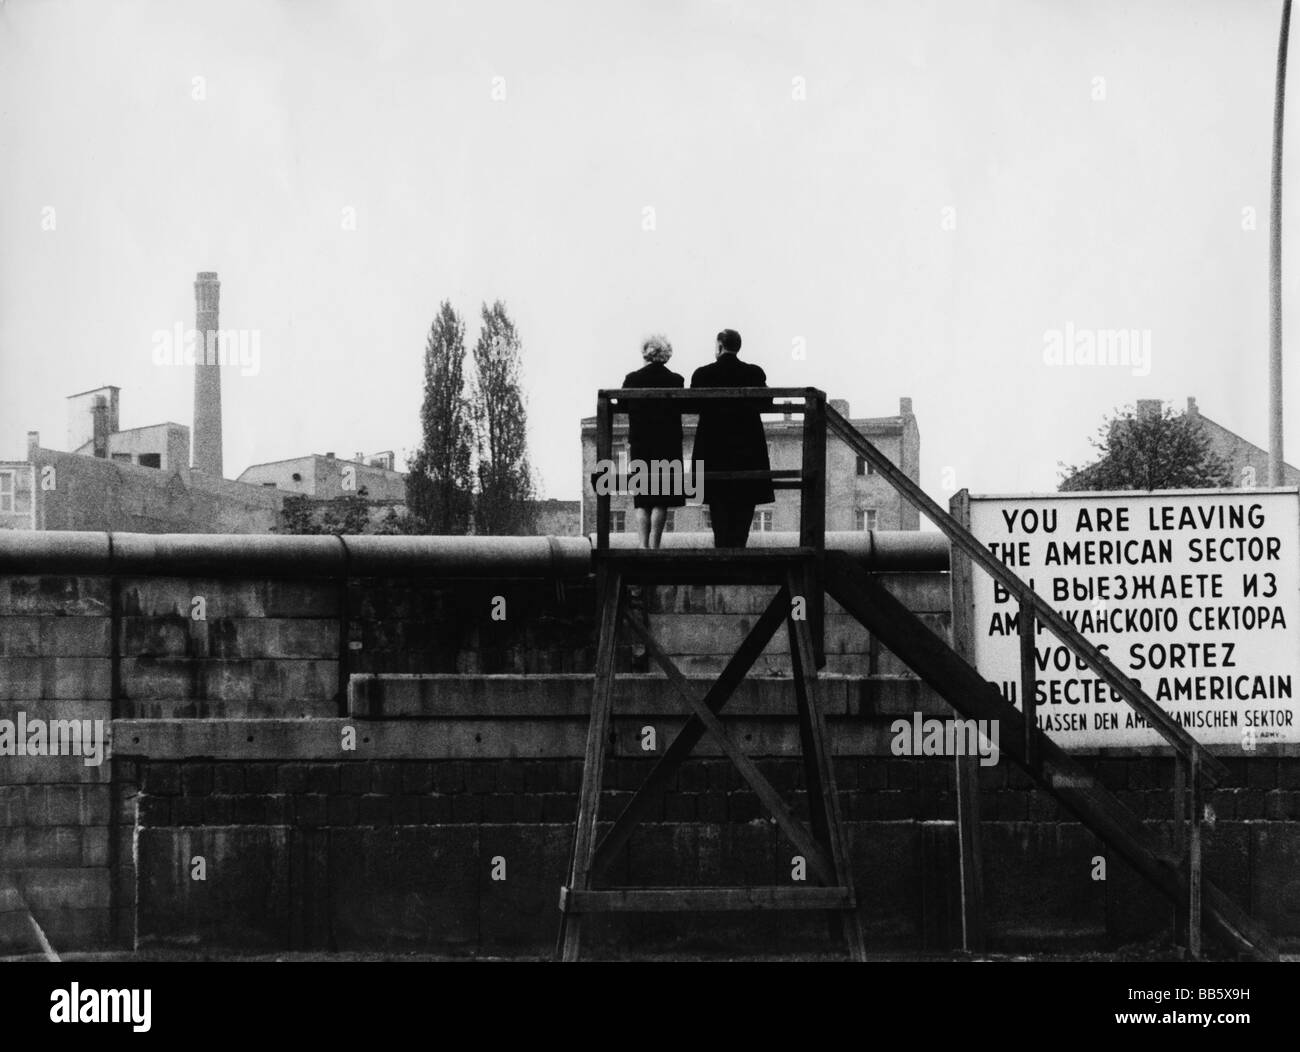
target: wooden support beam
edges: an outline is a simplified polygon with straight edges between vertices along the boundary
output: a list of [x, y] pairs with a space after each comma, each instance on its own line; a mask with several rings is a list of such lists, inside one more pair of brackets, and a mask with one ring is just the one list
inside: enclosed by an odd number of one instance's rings
[[977, 756], [964, 754], [955, 757], [960, 870], [961, 880], [962, 935], [963, 949], [970, 953], [983, 953], [986, 948], [986, 935], [983, 904], [982, 839], [980, 830], [979, 787], [979, 760]]
[[802, 587], [806, 598], [807, 615], [812, 626], [811, 636], [817, 669], [824, 668], [824, 595], [823, 586], [826, 502], [826, 454], [827, 434], [824, 396], [819, 392], [810, 392], [807, 399], [802, 432], [802, 475], [807, 484], [801, 503], [800, 522], [800, 546], [814, 550], [814, 556], [811, 564], [805, 564]]
[[[663, 791], [669, 779], [705, 733], [705, 725], [694, 715], [682, 728], [597, 847], [591, 869], [593, 879], [598, 879], [626, 843], [636, 825], [643, 820], [651, 805]], [[721, 710], [782, 623], [790, 608], [789, 591], [782, 586], [777, 592], [761, 617], [705, 695], [703, 704], [716, 714]]]
[[[1044, 735], [1041, 741], [1041, 766], [1032, 770], [1025, 762], [1023, 717], [997, 690], [878, 582], [841, 553], [827, 553], [827, 590], [841, 605], [881, 639], [892, 652], [968, 718], [1000, 720], [1003, 754], [1022, 766], [1041, 785], [1173, 902], [1187, 902], [1189, 878], [1185, 861], [1182, 865], [1169, 858], [1150, 830], [1061, 748]], [[1260, 959], [1278, 960], [1278, 951], [1270, 936], [1248, 913], [1208, 881], [1202, 881], [1202, 904], [1215, 931], [1232, 945]]]
[[[612, 414], [608, 397], [602, 392], [598, 399], [595, 441], [597, 463], [609, 463], [612, 459]], [[608, 493], [598, 490], [596, 498], [596, 524], [597, 550], [604, 550], [609, 548], [611, 510], [611, 499]]]
[[[979, 761], [977, 756], [961, 754], [955, 757], [961, 898], [963, 948], [969, 953], [984, 953], [986, 946], [983, 900], [983, 868], [980, 820]], [[974, 604], [972, 563], [960, 550], [954, 550], [950, 560], [951, 627], [953, 646], [961, 657], [974, 664]], [[952, 497], [949, 508], [950, 513], [964, 528], [969, 528], [969, 494], [964, 488]]]
[[1040, 733], [1037, 724], [1036, 712], [1037, 706], [1037, 682], [1035, 661], [1036, 623], [1033, 604], [1028, 592], [1019, 601], [1019, 643], [1021, 707], [1024, 718], [1025, 735], [1024, 752], [1027, 763], [1032, 767], [1037, 767], [1039, 761], [1037, 743]]
[[795, 817], [780, 795], [729, 735], [716, 714], [701, 700], [690, 684], [646, 628], [629, 617], [623, 620], [643, 644], [652, 658], [660, 665], [673, 688], [691, 706], [696, 718], [701, 721], [792, 843], [805, 857], [814, 872], [824, 885], [836, 884], [836, 874], [830, 857]]
[[[814, 645], [807, 620], [790, 617], [787, 623], [791, 636], [791, 654], [808, 778], [807, 792], [814, 833], [830, 849], [839, 885], [852, 886], [853, 882], [848, 845], [841, 814], [829, 738], [819, 698]], [[851, 960], [865, 961], [865, 948], [857, 909], [828, 917], [833, 929], [838, 928], [847, 944]], [[797, 585], [799, 570], [792, 570], [788, 587], [792, 590]]]
[[[1174, 858], [1187, 859], [1187, 796], [1186, 761], [1176, 753], [1173, 758], [1173, 812], [1172, 835]], [[1174, 901], [1171, 910], [1174, 945], [1188, 946], [1188, 914], [1187, 905], [1180, 901]]]
[[[608, 744], [608, 728], [613, 695], [616, 632], [621, 604], [622, 582], [618, 571], [607, 571], [599, 595], [600, 607], [599, 638], [592, 709], [590, 718], [568, 884], [570, 888], [584, 890], [589, 887], [591, 862], [605, 758]], [[562, 916], [558, 950], [562, 960], [575, 961], [579, 953], [580, 929], [578, 919]]]
[[1202, 952], [1202, 805], [1199, 764], [1194, 755], [1188, 766], [1189, 835], [1188, 840], [1188, 953], [1192, 960], [1200, 960]]

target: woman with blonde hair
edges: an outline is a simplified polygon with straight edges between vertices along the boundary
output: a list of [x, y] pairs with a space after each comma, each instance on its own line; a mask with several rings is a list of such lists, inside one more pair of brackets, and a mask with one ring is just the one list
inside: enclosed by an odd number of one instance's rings
[[[681, 416], [677, 411], [645, 402], [629, 412], [629, 460], [643, 462], [647, 469], [656, 461], [677, 462], [668, 477], [682, 479], [682, 435]], [[652, 334], [643, 341], [641, 351], [645, 366], [625, 376], [622, 387], [626, 389], [651, 388], [683, 388], [685, 378], [667, 368], [666, 363], [673, 354], [670, 342], [662, 334]], [[641, 548], [659, 548], [669, 508], [685, 506], [685, 493], [638, 493], [633, 496]]]

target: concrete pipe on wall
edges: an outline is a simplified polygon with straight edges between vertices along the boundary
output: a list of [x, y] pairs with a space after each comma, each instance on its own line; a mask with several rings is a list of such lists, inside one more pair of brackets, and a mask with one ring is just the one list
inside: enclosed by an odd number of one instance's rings
[[[450, 578], [577, 578], [590, 574], [593, 539], [578, 537], [398, 536], [324, 536], [128, 533], [0, 530], [0, 574], [109, 574], [147, 576], [262, 576], [274, 578], [333, 578], [351, 576]], [[912, 531], [827, 532], [826, 549], [847, 551], [868, 569], [883, 571], [931, 571], [948, 569], [948, 543], [941, 534]], [[711, 534], [665, 534], [665, 549], [710, 548]], [[753, 533], [751, 548], [794, 547], [799, 539], [793, 533]], [[610, 540], [617, 549], [636, 546], [635, 536], [620, 533]]]

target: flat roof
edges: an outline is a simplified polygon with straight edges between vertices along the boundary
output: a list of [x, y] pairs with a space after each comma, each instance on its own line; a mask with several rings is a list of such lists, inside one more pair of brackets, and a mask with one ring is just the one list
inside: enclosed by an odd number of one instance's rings
[[110, 433], [110, 436], [114, 434], [122, 434], [131, 432], [170, 427], [188, 430], [188, 425], [184, 425], [173, 421], [166, 421], [151, 425], [144, 425], [131, 428], [122, 428]]
[[407, 473], [394, 469], [385, 468], [362, 461], [337, 456], [329, 457], [323, 454], [313, 453], [274, 461], [254, 463], [245, 468], [241, 475], [256, 468], [267, 467], [296, 463], [309, 460], [331, 460], [346, 463], [356, 464], [372, 470], [384, 471], [396, 475], [403, 475]]

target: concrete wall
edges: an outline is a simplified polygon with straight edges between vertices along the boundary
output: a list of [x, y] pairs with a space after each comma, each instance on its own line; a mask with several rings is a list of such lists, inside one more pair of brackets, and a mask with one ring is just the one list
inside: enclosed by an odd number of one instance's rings
[[[550, 952], [579, 785], [594, 652], [593, 592], [587, 579], [417, 578], [396, 568], [389, 577], [303, 578], [286, 562], [284, 578], [167, 574], [165, 565], [111, 579], [91, 573], [0, 574], [0, 719], [70, 717], [111, 720], [111, 759], [95, 768], [74, 757], [0, 757], [0, 871], [16, 890], [0, 897], [0, 949], [32, 950], [23, 902], [59, 950], [158, 944], [205, 950], [363, 950], [525, 955]], [[959, 941], [953, 761], [893, 757], [888, 724], [917, 710], [943, 716], [948, 708], [830, 602], [824, 696], [869, 948], [902, 953], [953, 947]], [[1167, 934], [1169, 909], [1114, 857], [1105, 883], [1092, 881], [1093, 858], [1106, 850], [1014, 768], [981, 768], [988, 911], [994, 949], [1099, 948]], [[786, 882], [792, 853], [741, 779], [713, 749], [700, 748], [615, 867], [614, 883]], [[1278, 748], [1228, 762], [1233, 779], [1210, 797], [1219, 819], [1207, 836], [1207, 872], [1294, 945], [1300, 938], [1300, 758]], [[677, 917], [613, 918], [591, 926], [593, 951], [825, 948], [825, 929], [815, 917]], [[715, 672], [766, 603], [766, 589], [739, 587], [657, 588], [648, 603], [653, 630], [691, 673]], [[774, 784], [804, 809], [786, 643], [778, 637], [729, 709], [734, 731]], [[602, 822], [614, 818], [654, 759], [640, 747], [643, 727], [654, 726], [660, 752], [683, 719], [662, 678], [639, 676], [620, 681]], [[1171, 813], [1172, 761], [1160, 756], [1125, 752], [1086, 761], [1099, 778], [1145, 820], [1166, 827]], [[939, 632], [950, 625], [946, 574], [886, 574], [885, 583]], [[434, 679], [373, 679], [395, 673], [441, 673]], [[506, 880], [491, 879], [495, 859], [505, 859]]]
[[[276, 524], [284, 495], [271, 490], [190, 471], [184, 467], [167, 471], [36, 447], [30, 453], [37, 479], [35, 528], [39, 530], [103, 530], [148, 533], [269, 533]], [[42, 471], [48, 467], [53, 469], [53, 488], [42, 488]]]

